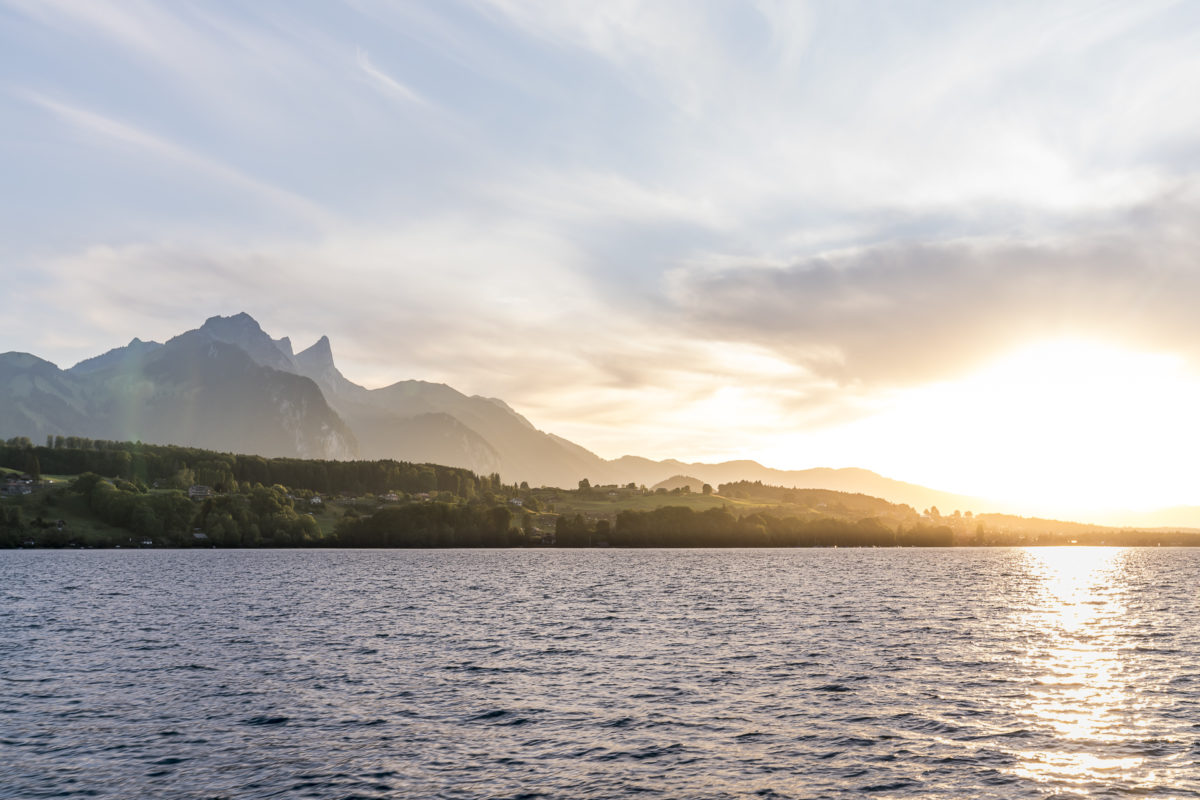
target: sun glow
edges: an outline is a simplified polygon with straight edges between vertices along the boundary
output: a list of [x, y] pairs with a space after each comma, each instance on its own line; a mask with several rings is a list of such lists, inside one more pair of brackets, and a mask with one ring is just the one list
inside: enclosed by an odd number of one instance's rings
[[887, 409], [873, 417], [808, 439], [827, 458], [839, 448], [889, 476], [996, 501], [993, 510], [1082, 518], [1123, 510], [1142, 510], [1200, 502], [1194, 479], [1194, 454], [1200, 445], [1200, 427], [1195, 424], [1195, 409], [1200, 406], [1200, 381], [1179, 358], [1130, 350], [1093, 341], [1071, 339], [1045, 342], [1025, 347], [960, 380], [929, 385], [898, 393]]

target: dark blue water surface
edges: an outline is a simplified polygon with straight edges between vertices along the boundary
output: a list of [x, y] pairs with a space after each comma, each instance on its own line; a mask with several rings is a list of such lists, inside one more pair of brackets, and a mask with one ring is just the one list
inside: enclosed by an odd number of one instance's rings
[[1200, 550], [1050, 548], [926, 550], [382, 551], [0, 551], [0, 797], [209, 798], [569, 798], [876, 797], [881, 798], [1200, 797]]

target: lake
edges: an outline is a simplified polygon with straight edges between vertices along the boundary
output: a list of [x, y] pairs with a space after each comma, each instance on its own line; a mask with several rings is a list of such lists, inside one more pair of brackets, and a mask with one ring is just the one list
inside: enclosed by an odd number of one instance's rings
[[1004, 549], [269, 551], [0, 551], [0, 797], [207, 798], [735, 798], [850, 798], [1200, 797], [1200, 549], [1032, 548]]

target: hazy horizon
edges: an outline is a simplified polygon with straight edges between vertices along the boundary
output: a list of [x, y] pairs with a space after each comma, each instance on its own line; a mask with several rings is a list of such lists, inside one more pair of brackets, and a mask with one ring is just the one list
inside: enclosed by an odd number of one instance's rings
[[689, 462], [748, 458], [778, 469], [857, 467], [948, 492], [1007, 500], [1033, 513], [1072, 516], [1200, 504], [1191, 453], [1200, 447], [1199, 271], [1195, 270], [1200, 58], [1192, 40], [1200, 8], [1181, 4], [983, 4], [615, 3], [598, 7], [490, 0], [405, 5], [363, 2], [303, 8], [290, 4], [59, 3], [0, 0], [0, 162], [6, 174], [0, 256], [9, 304], [0, 326], [0, 351], [27, 351], [65, 367], [137, 338], [163, 340], [217, 316], [245, 311], [300, 350], [327, 334], [345, 376], [370, 388], [414, 378], [504, 400], [535, 424], [610, 459], [627, 454]]

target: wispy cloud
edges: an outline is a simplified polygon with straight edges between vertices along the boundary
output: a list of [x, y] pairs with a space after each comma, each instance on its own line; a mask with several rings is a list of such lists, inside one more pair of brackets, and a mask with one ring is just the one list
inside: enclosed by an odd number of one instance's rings
[[249, 193], [305, 222], [320, 225], [329, 225], [335, 217], [318, 205], [307, 199], [251, 177], [225, 164], [132, 125], [89, 110], [53, 99], [31, 90], [17, 93], [23, 98], [60, 118], [81, 131], [133, 149], [139, 157], [148, 155], [185, 168], [196, 178], [219, 182], [234, 190]]
[[[1190, 4], [996, 3], [953, 4], [646, 2], [577, 3], [488, 0], [402, 5], [365, 0], [330, 5], [9, 2], [0, 63], [0, 171], [12, 178], [0, 193], [0, 215], [38, 222], [5, 230], [3, 248], [21, 255], [21, 303], [0, 329], [10, 344], [64, 361], [135, 336], [162, 335], [209, 314], [245, 309], [296, 340], [329, 333], [350, 376], [374, 384], [416, 376], [507, 399], [542, 425], [605, 452], [722, 453], [751, 436], [749, 418], [806, 430], [876, 409], [894, 388], [946, 376], [1025, 340], [1070, 329], [1199, 357], [1192, 314], [1200, 111], [1199, 7]], [[71, 343], [30, 333], [68, 304], [75, 310]]]
[[358, 49], [356, 55], [356, 62], [358, 66], [373, 82], [377, 86], [389, 95], [404, 101], [421, 105], [426, 105], [427, 101], [414, 91], [381, 70], [372, 63], [366, 50]]

